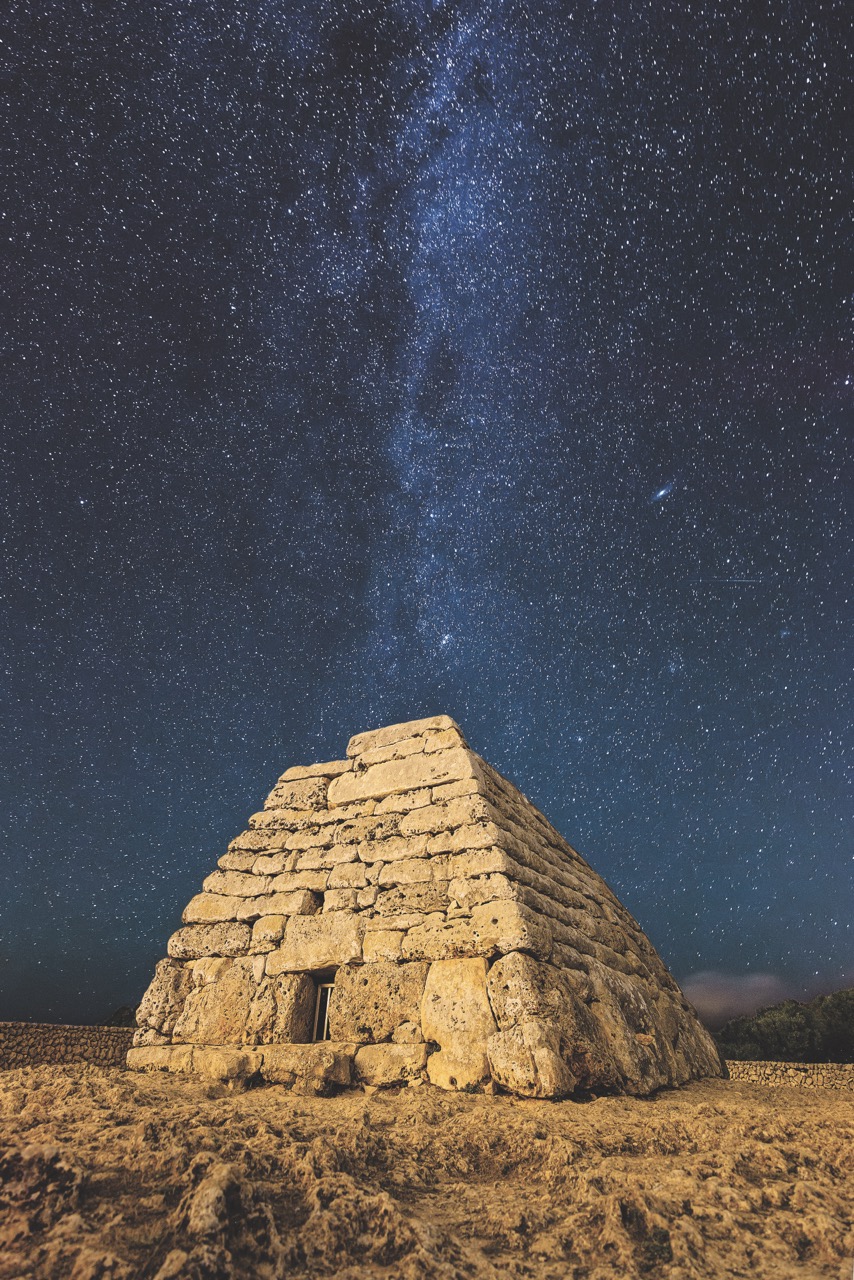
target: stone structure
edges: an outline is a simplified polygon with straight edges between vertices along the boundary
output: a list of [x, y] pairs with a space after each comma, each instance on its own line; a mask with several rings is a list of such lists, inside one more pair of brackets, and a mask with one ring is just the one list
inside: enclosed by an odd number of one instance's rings
[[732, 1080], [766, 1085], [813, 1089], [854, 1090], [854, 1064], [830, 1063], [803, 1063], [772, 1061], [745, 1061], [727, 1060], [728, 1075]]
[[717, 1050], [644, 934], [606, 885], [522, 794], [468, 748], [457, 725], [445, 715], [359, 734], [349, 741], [346, 760], [288, 769], [189, 905], [137, 1013], [138, 1029], [128, 1066], [206, 1073], [221, 1078], [251, 1075], [319, 1092], [350, 1083], [389, 1085], [428, 1081], [447, 1089], [498, 1087], [527, 1096], [556, 1098], [587, 1091], [643, 1093], [721, 1071]]
[[82, 1026], [13, 1022], [0, 1022], [0, 1070], [42, 1064], [58, 1064], [89, 1062], [104, 1066], [124, 1066], [134, 1033], [132, 1029], [123, 1027]]

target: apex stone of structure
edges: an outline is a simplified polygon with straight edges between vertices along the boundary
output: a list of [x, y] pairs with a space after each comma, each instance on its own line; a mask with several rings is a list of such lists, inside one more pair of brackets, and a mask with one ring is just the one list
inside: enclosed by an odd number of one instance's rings
[[446, 1089], [497, 1087], [525, 1096], [557, 1098], [595, 1090], [640, 1094], [722, 1072], [716, 1048], [639, 926], [596, 873], [518, 790], [469, 749], [455, 721], [439, 716], [358, 734], [349, 743], [345, 760], [288, 769], [189, 904], [140, 1006], [129, 1067], [197, 1072], [223, 1079], [254, 1077], [321, 1094], [345, 1085], [399, 1085], [427, 1081]]

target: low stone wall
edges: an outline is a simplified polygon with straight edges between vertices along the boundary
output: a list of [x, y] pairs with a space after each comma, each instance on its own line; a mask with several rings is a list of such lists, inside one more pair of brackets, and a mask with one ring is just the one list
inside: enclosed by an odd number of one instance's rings
[[767, 1061], [726, 1061], [730, 1079], [768, 1085], [807, 1088], [824, 1088], [840, 1090], [854, 1090], [854, 1064], [824, 1063], [802, 1063]]
[[14, 1022], [0, 1022], [0, 1070], [46, 1063], [56, 1064], [80, 1062], [90, 1062], [105, 1066], [124, 1066], [127, 1052], [131, 1046], [134, 1032], [133, 1028], [88, 1026], [75, 1026]]

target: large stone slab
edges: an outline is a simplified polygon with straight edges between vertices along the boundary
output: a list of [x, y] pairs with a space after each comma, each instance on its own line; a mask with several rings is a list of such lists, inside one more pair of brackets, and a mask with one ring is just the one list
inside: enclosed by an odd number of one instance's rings
[[451, 717], [444, 715], [430, 717], [397, 724], [356, 734], [350, 738], [347, 748], [347, 756], [351, 758], [362, 755], [367, 751], [410, 739], [450, 730], [455, 731], [459, 738], [461, 745], [465, 746], [465, 741], [459, 727]]
[[557, 1099], [571, 1094], [578, 1082], [560, 1055], [559, 1035], [556, 1031], [542, 1022], [527, 1021], [491, 1036], [487, 1043], [487, 1053], [492, 1076], [496, 1083], [517, 1094], [528, 1097]]
[[249, 924], [227, 923], [223, 924], [190, 924], [174, 933], [165, 947], [174, 960], [195, 960], [199, 956], [233, 956], [246, 955], [252, 938], [252, 932]]
[[473, 907], [470, 917], [447, 919], [440, 912], [429, 915], [423, 924], [409, 929], [403, 943], [402, 954], [406, 959], [441, 959], [469, 956], [494, 956], [517, 950], [527, 950], [545, 959], [551, 955], [553, 942], [548, 924], [525, 907], [513, 901], [499, 901]]
[[593, 979], [585, 972], [559, 969], [527, 955], [509, 954], [497, 961], [489, 972], [488, 989], [491, 1006], [502, 1031], [524, 1023], [537, 1022], [555, 1030], [560, 1056], [582, 1088], [619, 1089], [631, 1078], [644, 1082], [644, 1092], [666, 1082], [666, 1073], [656, 1077], [649, 1069], [651, 1057], [648, 1047], [637, 1040], [637, 1033], [647, 1034], [652, 1023], [650, 1011], [646, 1009], [646, 1020], [641, 1021], [640, 1010], [636, 1011], [636, 1025], [630, 1029], [613, 991], [601, 976]]
[[156, 966], [154, 978], [144, 994], [137, 1011], [137, 1030], [134, 1037], [134, 1046], [167, 1043], [182, 1012], [185, 1001], [193, 987], [193, 973], [188, 967], [172, 959], [162, 959]]
[[305, 974], [283, 974], [257, 981], [252, 958], [218, 962], [228, 967], [187, 994], [181, 1014], [174, 1025], [173, 1042], [178, 1043], [225, 1045], [256, 1045], [274, 1043], [307, 1041], [311, 1034], [315, 997], [314, 982]]
[[434, 961], [430, 966], [421, 1003], [421, 1024], [424, 1040], [438, 1044], [440, 1050], [430, 1055], [427, 1064], [428, 1076], [433, 1083], [445, 1089], [463, 1088], [477, 1084], [488, 1078], [487, 1040], [498, 1031], [486, 993], [487, 964], [484, 958]]
[[428, 754], [422, 753], [402, 759], [374, 765], [363, 770], [341, 775], [330, 783], [328, 799], [330, 806], [368, 798], [381, 799], [392, 794], [479, 776], [476, 757], [462, 747]]
[[399, 964], [379, 961], [371, 964], [341, 966], [336, 973], [329, 1008], [330, 1035], [333, 1040], [374, 1043], [390, 1039], [396, 1028], [404, 1022], [417, 1021], [420, 1016], [420, 1005], [429, 966], [425, 963]]
[[407, 1083], [411, 1080], [422, 1078], [427, 1060], [427, 1048], [425, 1044], [376, 1044], [359, 1047], [355, 1055], [355, 1077], [363, 1084], [384, 1087]]
[[265, 1048], [262, 1052], [261, 1074], [266, 1081], [292, 1088], [295, 1092], [325, 1096], [349, 1085], [352, 1081], [355, 1046], [327, 1041], [315, 1044], [274, 1046]]
[[364, 934], [364, 921], [356, 914], [332, 912], [314, 916], [297, 916], [289, 918], [283, 943], [279, 948], [267, 955], [266, 973], [271, 976], [285, 972], [302, 972], [321, 971], [360, 961], [362, 957], [362, 942]]
[[191, 959], [207, 956], [238, 956], [247, 953], [250, 947], [252, 932], [250, 926], [243, 923], [224, 923], [191, 925], [179, 929], [171, 936], [167, 945], [168, 956], [178, 959]]
[[285, 783], [319, 777], [330, 779], [342, 773], [352, 770], [353, 766], [352, 759], [326, 762], [305, 766], [292, 766], [284, 772], [279, 780], [280, 783]]

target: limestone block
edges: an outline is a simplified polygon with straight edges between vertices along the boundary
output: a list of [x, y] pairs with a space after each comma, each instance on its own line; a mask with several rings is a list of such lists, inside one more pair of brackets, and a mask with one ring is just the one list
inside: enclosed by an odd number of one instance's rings
[[247, 830], [236, 837], [229, 843], [228, 848], [229, 853], [254, 851], [259, 854], [267, 852], [273, 852], [284, 848], [288, 834], [288, 831], [264, 830]]
[[433, 870], [430, 859], [420, 857], [415, 858], [406, 858], [384, 865], [378, 876], [378, 884], [382, 886], [397, 885], [410, 885], [431, 881], [433, 877]]
[[308, 1038], [314, 1006], [314, 983], [305, 975], [283, 975], [256, 982], [251, 958], [223, 962], [229, 968], [218, 973], [215, 979], [197, 987], [189, 994], [173, 1031], [174, 1043], [230, 1045], [289, 1042]]
[[326, 1095], [352, 1084], [354, 1046], [329, 1042], [265, 1047], [262, 1052], [261, 1075], [270, 1083], [283, 1084], [301, 1093]]
[[400, 760], [373, 765], [362, 771], [357, 770], [334, 779], [329, 787], [329, 805], [369, 798], [381, 799], [390, 794], [479, 776], [480, 770], [476, 758], [462, 746], [428, 755], [419, 754]]
[[373, 906], [377, 901], [380, 890], [376, 885], [371, 885], [356, 892], [356, 905], [359, 910]]
[[199, 987], [218, 980], [230, 969], [232, 963], [231, 959], [206, 957], [195, 960], [188, 967], [191, 973], [194, 987]]
[[239, 923], [220, 923], [187, 926], [178, 930], [171, 936], [167, 945], [168, 956], [178, 959], [195, 958], [206, 956], [237, 956], [248, 952], [251, 939], [251, 929], [247, 925]]
[[275, 853], [255, 855], [253, 866], [253, 874], [275, 876], [294, 869], [298, 857], [296, 853], [285, 850], [281, 850]]
[[345, 821], [338, 824], [335, 829], [335, 838], [340, 845], [356, 845], [375, 840], [390, 838], [399, 834], [400, 817], [396, 814], [386, 814], [378, 817], [360, 818]]
[[496, 1083], [515, 1093], [534, 1098], [561, 1098], [571, 1094], [578, 1082], [560, 1055], [558, 1034], [554, 1029], [539, 1021], [528, 1021], [492, 1035], [487, 1042], [488, 1059], [492, 1076]]
[[328, 847], [320, 848], [299, 852], [294, 864], [294, 871], [311, 870], [331, 870], [343, 863], [352, 863], [357, 861], [358, 855], [356, 846], [351, 844], [335, 844]]
[[[470, 919], [448, 921], [443, 913], [437, 912], [426, 916], [414, 917], [412, 924], [405, 925], [406, 930], [401, 953], [404, 959], [448, 960], [457, 957], [472, 956], [474, 943]], [[396, 918], [390, 916], [389, 923]], [[366, 927], [371, 928], [372, 921]]]
[[432, 799], [434, 803], [442, 803], [462, 796], [480, 793], [481, 783], [479, 775], [432, 787]]
[[186, 999], [193, 987], [193, 973], [189, 967], [172, 959], [164, 959], [157, 963], [154, 977], [143, 996], [137, 1011], [137, 1022], [139, 1042], [135, 1036], [135, 1043], [141, 1042], [141, 1033], [152, 1030], [165, 1037], [171, 1037], [176, 1022], [180, 1016]]
[[244, 898], [208, 893], [202, 893], [194, 896], [184, 910], [182, 918], [185, 923], [209, 923], [237, 921], [239, 912], [244, 903]]
[[138, 1027], [133, 1030], [132, 1041], [133, 1047], [139, 1047], [167, 1045], [171, 1043], [171, 1035], [165, 1035], [152, 1028], [140, 1028]]
[[557, 1031], [560, 1055], [581, 1087], [616, 1088], [620, 1082], [621, 1070], [614, 1054], [615, 1036], [624, 1044], [623, 1057], [634, 1058], [634, 1050], [622, 1015], [614, 1010], [610, 994], [604, 991], [597, 1000], [595, 986], [585, 972], [559, 969], [527, 955], [512, 953], [502, 957], [491, 967], [487, 984], [491, 1007], [501, 1030], [507, 1030], [516, 1025], [535, 1021]]
[[222, 1082], [248, 1078], [259, 1073], [263, 1055], [258, 1051], [248, 1051], [229, 1046], [196, 1046], [193, 1051], [192, 1066], [193, 1073]]
[[466, 744], [458, 727], [451, 729], [440, 730], [426, 734], [424, 740], [424, 753], [431, 753]]
[[366, 964], [377, 960], [398, 960], [401, 955], [401, 949], [404, 936], [403, 931], [379, 930], [365, 933], [363, 948], [363, 957]]
[[353, 759], [341, 760], [321, 763], [305, 766], [294, 766], [288, 769], [281, 775], [279, 782], [284, 783], [303, 780], [317, 777], [332, 778], [342, 773], [350, 771], [353, 767]]
[[415, 1044], [422, 1043], [422, 1034], [420, 1024], [416, 1022], [403, 1022], [396, 1028], [392, 1034], [392, 1041], [397, 1044]]
[[284, 935], [288, 917], [281, 915], [272, 915], [259, 918], [252, 927], [252, 938], [249, 952], [254, 955], [262, 954], [270, 951], [280, 944]]
[[427, 849], [430, 854], [441, 853], [455, 853], [501, 845], [502, 833], [495, 823], [486, 821], [459, 827], [452, 831], [445, 831], [430, 838]]
[[244, 1044], [264, 1045], [282, 1043], [304, 1043], [309, 1041], [312, 1033], [315, 1008], [316, 990], [313, 980], [306, 974], [285, 973], [259, 983], [250, 1005], [248, 1018], [243, 1031], [242, 1040]]
[[493, 815], [493, 808], [480, 795], [468, 795], [455, 798], [444, 804], [434, 803], [426, 807], [414, 809], [403, 816], [400, 821], [400, 831], [402, 835], [411, 835], [419, 833], [427, 833], [433, 835], [460, 827], [491, 819]]
[[270, 878], [262, 876], [257, 876], [233, 870], [218, 870], [209, 875], [203, 883], [203, 890], [208, 893], [230, 896], [250, 897], [267, 893], [270, 887]]
[[340, 889], [327, 889], [323, 898], [323, 911], [354, 910], [357, 906], [357, 891], [352, 888], [344, 888]]
[[428, 914], [445, 913], [450, 902], [444, 883], [434, 884], [434, 882], [384, 885], [384, 875], [380, 875], [380, 890], [374, 904], [374, 915], [390, 916], [403, 914], [410, 915], [417, 913]]
[[333, 1040], [374, 1043], [389, 1039], [399, 1023], [417, 1020], [429, 965], [425, 963], [398, 964], [385, 962], [371, 964], [345, 965], [338, 969], [329, 1006], [330, 1035]]
[[376, 803], [375, 811], [378, 815], [388, 813], [405, 813], [431, 804], [432, 797], [431, 788], [422, 788], [413, 791], [390, 795], [383, 800]]
[[[431, 863], [434, 867], [443, 866], [445, 878], [451, 880], [463, 877], [474, 877], [494, 873], [503, 874], [512, 878], [517, 870], [517, 865], [504, 850], [498, 847], [493, 847], [454, 855], [448, 855], [441, 864], [436, 854], [431, 857]], [[438, 874], [434, 872], [436, 879]]]
[[433, 1083], [443, 1088], [461, 1088], [478, 1083], [488, 1077], [487, 1041], [497, 1030], [488, 999], [486, 983], [487, 964], [484, 958], [439, 960], [430, 965], [421, 1002], [421, 1024], [423, 1039], [439, 1044], [439, 1051], [429, 1057], [427, 1065], [428, 1076]]
[[242, 872], [251, 872], [257, 859], [257, 853], [253, 852], [227, 852], [218, 859], [218, 865], [221, 869]]
[[460, 906], [468, 909], [486, 903], [502, 900], [520, 900], [521, 888], [506, 876], [497, 873], [478, 877], [458, 877], [448, 883], [448, 897]]
[[498, 901], [472, 907], [471, 912], [472, 930], [476, 948], [475, 954], [505, 954], [512, 951], [528, 951], [543, 959], [548, 959], [551, 953], [553, 942], [548, 923], [524, 906], [514, 901]]
[[364, 863], [356, 862], [336, 865], [330, 872], [327, 883], [328, 889], [351, 888], [363, 888], [367, 885], [366, 869]]
[[403, 944], [402, 953], [405, 959], [447, 959], [466, 956], [493, 956], [516, 950], [527, 950], [545, 959], [551, 954], [552, 940], [548, 925], [526, 908], [513, 901], [500, 901], [473, 907], [469, 918], [446, 919], [442, 913], [432, 913], [420, 926], [410, 927]]
[[307, 810], [326, 807], [328, 782], [325, 777], [310, 777], [303, 780], [280, 780], [265, 802], [264, 808], [289, 808]]
[[271, 888], [274, 893], [288, 893], [300, 890], [307, 890], [311, 892], [323, 892], [327, 886], [329, 872], [324, 870], [303, 870], [301, 871], [288, 871], [274, 877]]
[[314, 848], [322, 848], [330, 846], [335, 842], [335, 824], [309, 825], [295, 832], [291, 832], [286, 838], [285, 847], [293, 851], [304, 851]]
[[[375, 764], [397, 759], [401, 759], [424, 751], [426, 738], [420, 737], [403, 739], [390, 745], [373, 747], [359, 753], [359, 767], [366, 767]], [[459, 745], [458, 741], [448, 745]]]
[[355, 1072], [357, 1080], [364, 1084], [380, 1087], [402, 1084], [421, 1076], [427, 1061], [427, 1049], [425, 1044], [396, 1044], [366, 1044], [355, 1051]]
[[[363, 919], [366, 933], [372, 931], [398, 930], [406, 931], [418, 928], [425, 924], [430, 918], [419, 912], [414, 912], [403, 914], [375, 915], [364, 914]], [[409, 959], [420, 959], [425, 958], [420, 956], [410, 956]], [[436, 918], [441, 920], [441, 913], [436, 913]]]
[[375, 839], [361, 843], [357, 847], [359, 859], [364, 863], [385, 862], [423, 858], [427, 851], [428, 837], [425, 833], [410, 837], [393, 836], [387, 839]]
[[192, 1071], [194, 1050], [192, 1046], [169, 1046], [134, 1047], [128, 1051], [126, 1062], [129, 1069], [144, 1070], [164, 1070], [174, 1072], [188, 1072]]
[[459, 726], [448, 716], [440, 715], [419, 720], [415, 720], [360, 733], [351, 737], [347, 749], [347, 756], [351, 758], [377, 747], [387, 746], [400, 741], [438, 731], [455, 730], [461, 742], [465, 743]]
[[242, 905], [239, 909], [239, 919], [249, 921], [268, 915], [283, 915], [287, 916], [310, 915], [320, 910], [321, 900], [320, 895], [304, 889], [290, 892], [271, 892], [262, 897], [242, 899]]
[[283, 944], [267, 957], [266, 972], [269, 977], [284, 972], [305, 972], [322, 970], [360, 961], [362, 957], [362, 941], [365, 923], [357, 916], [347, 913], [335, 912], [312, 916], [294, 916], [289, 920]]

